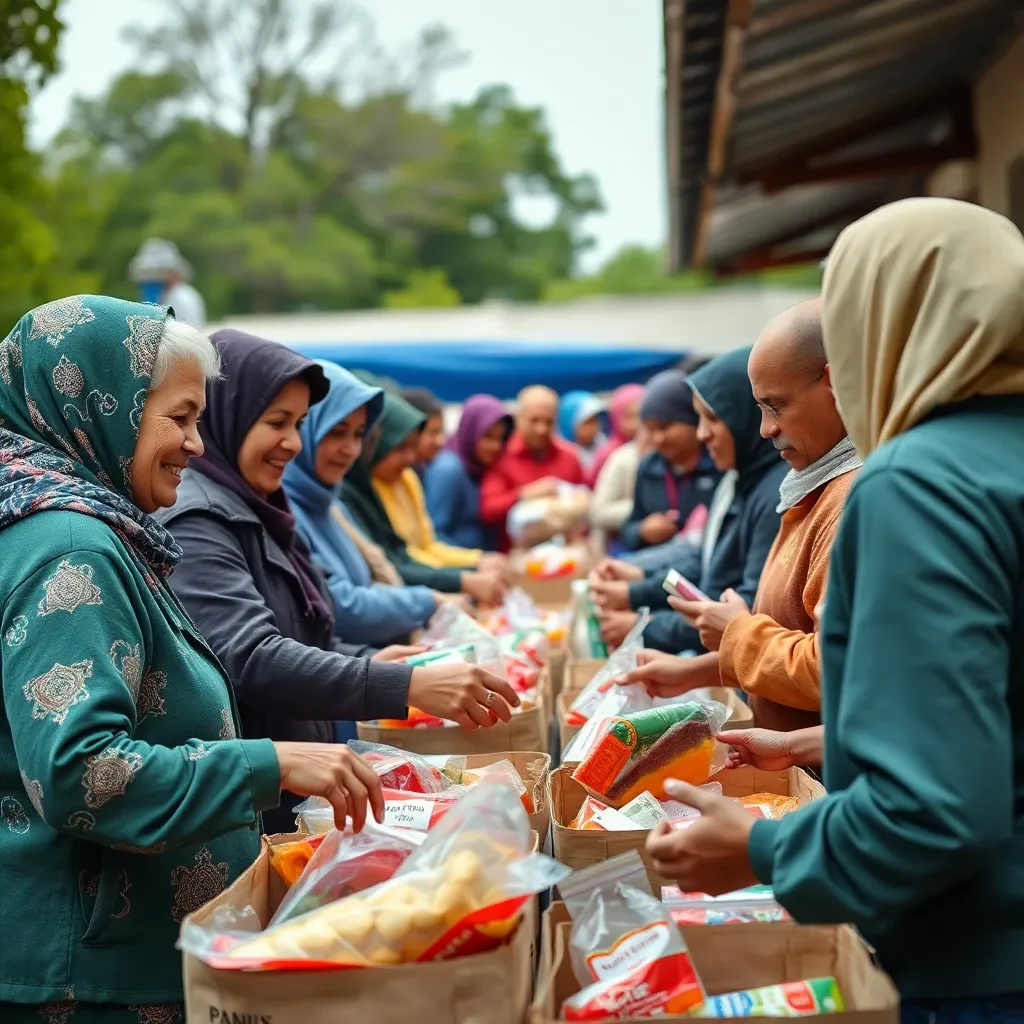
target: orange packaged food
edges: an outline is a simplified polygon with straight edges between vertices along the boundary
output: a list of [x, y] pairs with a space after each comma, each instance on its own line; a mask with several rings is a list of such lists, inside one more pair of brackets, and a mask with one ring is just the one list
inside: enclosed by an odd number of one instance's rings
[[270, 857], [272, 865], [278, 874], [289, 887], [295, 884], [321, 843], [323, 835], [314, 835], [307, 838], [275, 846], [271, 850]]
[[797, 798], [773, 793], [763, 792], [739, 798], [739, 802], [745, 807], [753, 811], [760, 808], [763, 817], [770, 819], [776, 819], [798, 809], [800, 805]]
[[668, 798], [663, 783], [671, 778], [695, 785], [704, 785], [713, 771], [716, 747], [715, 734], [728, 718], [728, 709], [720, 704], [688, 701], [610, 719], [604, 726], [601, 735], [575, 770], [572, 777], [598, 798], [617, 809], [647, 790], [658, 801]]

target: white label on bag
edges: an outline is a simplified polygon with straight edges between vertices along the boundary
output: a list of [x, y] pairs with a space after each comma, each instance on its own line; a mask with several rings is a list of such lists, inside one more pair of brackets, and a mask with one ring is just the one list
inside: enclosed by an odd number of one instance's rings
[[417, 801], [386, 801], [384, 824], [424, 832], [428, 830], [435, 803], [429, 800]]
[[650, 963], [660, 958], [670, 946], [672, 941], [668, 924], [664, 922], [657, 922], [631, 932], [619, 939], [610, 951], [592, 954], [587, 957], [587, 962], [595, 979], [599, 981], [627, 974], [639, 966]]
[[592, 821], [607, 831], [635, 831], [644, 827], [623, 814], [619, 810], [607, 807], [593, 814]]

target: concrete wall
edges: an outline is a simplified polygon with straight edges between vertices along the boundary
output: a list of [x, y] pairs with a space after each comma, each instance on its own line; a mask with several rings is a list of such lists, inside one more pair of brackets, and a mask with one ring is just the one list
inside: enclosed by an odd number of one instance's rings
[[1021, 33], [979, 80], [975, 89], [975, 110], [981, 153], [978, 169], [979, 201], [983, 205], [1005, 215], [1010, 215], [1009, 168], [1016, 157], [1024, 155], [1024, 33]]

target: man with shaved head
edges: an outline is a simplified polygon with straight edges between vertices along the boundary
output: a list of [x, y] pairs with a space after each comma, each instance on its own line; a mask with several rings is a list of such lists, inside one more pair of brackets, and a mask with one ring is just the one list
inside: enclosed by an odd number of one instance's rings
[[[779, 533], [765, 563], [752, 612], [735, 592], [727, 591], [720, 601], [686, 603], [686, 612], [700, 628], [702, 642], [709, 651], [717, 650], [721, 684], [741, 688], [748, 694], [759, 726], [787, 731], [820, 722], [820, 668], [816, 611], [824, 596], [829, 556], [848, 490], [861, 463], [842, 422], [832, 392], [823, 341], [820, 299], [799, 303], [770, 322], [761, 333], [749, 356], [748, 371], [754, 398], [761, 411], [761, 436], [770, 440], [791, 468], [781, 484], [778, 510], [782, 515]], [[635, 675], [661, 693], [684, 692], [693, 676], [679, 658], [651, 662]]]
[[559, 404], [558, 394], [545, 386], [532, 386], [523, 390], [518, 397], [515, 429], [504, 451], [484, 475], [480, 493], [480, 515], [483, 523], [500, 530], [502, 550], [507, 551], [510, 545], [505, 526], [509, 511], [519, 501], [555, 496], [561, 482], [582, 485], [585, 479], [582, 466], [574, 449], [555, 435]]

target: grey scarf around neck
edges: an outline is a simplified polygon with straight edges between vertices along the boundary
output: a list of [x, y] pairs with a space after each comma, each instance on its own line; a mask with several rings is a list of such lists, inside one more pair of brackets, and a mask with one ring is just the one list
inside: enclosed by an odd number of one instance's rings
[[861, 468], [862, 460], [848, 435], [842, 439], [834, 448], [803, 470], [791, 470], [784, 478], [780, 486], [780, 501], [776, 511], [782, 513], [795, 506], [815, 490], [832, 480], [846, 473]]

